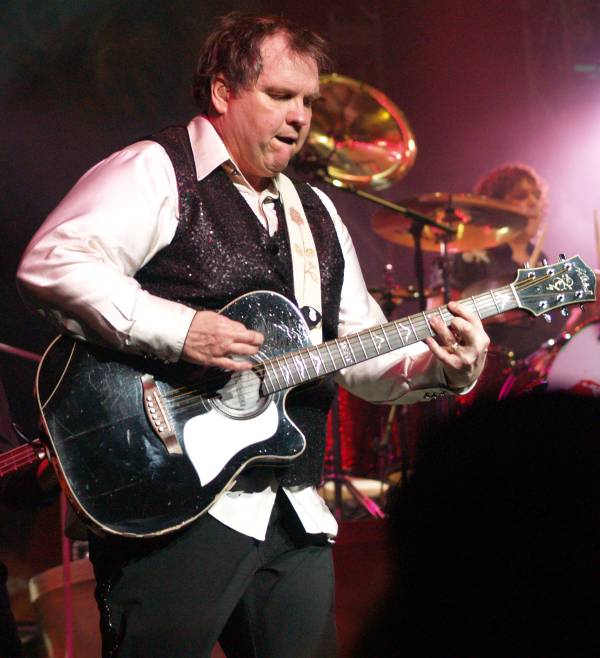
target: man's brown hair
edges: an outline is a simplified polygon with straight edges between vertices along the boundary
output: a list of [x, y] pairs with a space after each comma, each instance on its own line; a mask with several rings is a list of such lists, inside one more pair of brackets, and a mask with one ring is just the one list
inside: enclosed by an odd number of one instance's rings
[[223, 75], [235, 93], [256, 83], [262, 70], [261, 46], [266, 38], [278, 34], [284, 35], [292, 53], [313, 59], [320, 73], [325, 73], [331, 71], [331, 62], [327, 52], [327, 42], [313, 31], [306, 29], [283, 17], [239, 12], [232, 12], [220, 18], [218, 27], [207, 37], [199, 54], [193, 82], [193, 93], [197, 105], [203, 114], [208, 114], [211, 106], [211, 84], [215, 75]]

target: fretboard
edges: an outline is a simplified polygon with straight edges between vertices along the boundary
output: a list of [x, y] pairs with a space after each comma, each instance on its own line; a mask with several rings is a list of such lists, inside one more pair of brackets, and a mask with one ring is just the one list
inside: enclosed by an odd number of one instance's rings
[[29, 444], [25, 444], [16, 448], [10, 450], [0, 455], [0, 477], [19, 470], [30, 464], [37, 462], [42, 458], [43, 454], [42, 449], [36, 450], [34, 446]]
[[[314, 346], [281, 355], [261, 364], [264, 369], [263, 388], [268, 395], [321, 377], [415, 343], [435, 334], [431, 327], [430, 318], [439, 317], [448, 326], [454, 317], [448, 310], [446, 305], [438, 308], [424, 311]], [[460, 300], [467, 310], [483, 319], [511, 310], [518, 307], [518, 301], [512, 287], [509, 285]]]

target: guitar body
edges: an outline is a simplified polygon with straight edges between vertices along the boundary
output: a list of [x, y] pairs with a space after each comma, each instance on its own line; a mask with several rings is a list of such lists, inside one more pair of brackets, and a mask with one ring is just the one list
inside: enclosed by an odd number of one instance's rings
[[[285, 464], [303, 452], [305, 445], [304, 437], [286, 415], [284, 407], [286, 391], [260, 397], [261, 380], [251, 371], [230, 376], [218, 370], [185, 364], [166, 365], [154, 359], [126, 355], [61, 336], [52, 343], [44, 355], [37, 375], [36, 392], [49, 440], [52, 459], [65, 490], [76, 509], [99, 530], [126, 536], [156, 536], [185, 526], [204, 513], [223, 491], [232, 486], [238, 474], [249, 464]], [[301, 314], [287, 299], [275, 293], [259, 291], [240, 297], [222, 310], [223, 314], [265, 335], [265, 342], [255, 360], [259, 362], [309, 345], [309, 331]], [[159, 397], [172, 441], [165, 443], [143, 399], [148, 392]], [[213, 447], [219, 453], [215, 462]]]

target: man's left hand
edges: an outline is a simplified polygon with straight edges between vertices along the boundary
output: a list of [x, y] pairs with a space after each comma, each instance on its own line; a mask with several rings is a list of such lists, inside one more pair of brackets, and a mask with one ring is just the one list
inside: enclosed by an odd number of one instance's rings
[[450, 302], [447, 307], [454, 317], [448, 327], [439, 316], [428, 317], [429, 323], [437, 336], [426, 338], [425, 342], [433, 354], [442, 362], [448, 385], [453, 389], [460, 389], [470, 386], [480, 375], [484, 367], [490, 340], [483, 328], [482, 323], [478, 316], [469, 312], [460, 304], [456, 302]]

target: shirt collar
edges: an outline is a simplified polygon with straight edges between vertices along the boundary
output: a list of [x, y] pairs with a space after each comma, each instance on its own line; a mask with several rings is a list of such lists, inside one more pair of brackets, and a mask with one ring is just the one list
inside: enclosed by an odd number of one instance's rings
[[[253, 190], [249, 183], [241, 173], [232, 159], [223, 142], [211, 123], [206, 117], [198, 115], [189, 122], [187, 128], [192, 148], [197, 178], [200, 182], [218, 167], [223, 166], [232, 180], [236, 183]], [[269, 195], [279, 196], [278, 180], [279, 174], [273, 178], [271, 183], [266, 191]]]

